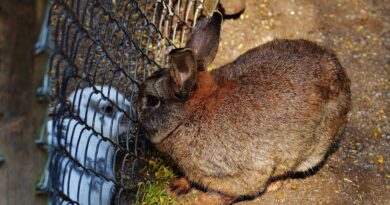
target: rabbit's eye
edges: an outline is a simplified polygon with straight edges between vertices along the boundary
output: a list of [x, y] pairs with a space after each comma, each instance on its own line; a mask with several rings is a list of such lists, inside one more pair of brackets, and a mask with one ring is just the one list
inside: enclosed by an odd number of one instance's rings
[[148, 95], [146, 97], [146, 105], [149, 107], [158, 107], [160, 103], [159, 97], [158, 99], [156, 96]]
[[104, 107], [104, 112], [108, 114], [109, 114], [113, 113], [114, 110], [112, 106], [110, 105], [108, 105]]
[[185, 101], [188, 97], [188, 92], [183, 92], [181, 93], [174, 93], [175, 98], [180, 101]]

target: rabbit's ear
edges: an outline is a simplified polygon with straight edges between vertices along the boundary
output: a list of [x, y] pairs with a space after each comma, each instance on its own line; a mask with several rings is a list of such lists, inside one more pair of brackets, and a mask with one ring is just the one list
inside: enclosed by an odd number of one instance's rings
[[171, 61], [171, 65], [170, 74], [174, 82], [174, 90], [175, 94], [181, 95], [185, 95], [192, 90], [196, 83], [197, 77], [197, 63], [195, 59], [194, 55], [191, 49], [185, 48], [181, 48], [179, 49], [175, 49], [170, 52], [169, 55]]
[[193, 50], [198, 66], [198, 70], [206, 70], [208, 65], [213, 61], [216, 55], [218, 48], [220, 37], [220, 33], [222, 21], [222, 14], [218, 12], [214, 12], [212, 16], [203, 19], [198, 22], [193, 29], [187, 41], [186, 48], [189, 48]]

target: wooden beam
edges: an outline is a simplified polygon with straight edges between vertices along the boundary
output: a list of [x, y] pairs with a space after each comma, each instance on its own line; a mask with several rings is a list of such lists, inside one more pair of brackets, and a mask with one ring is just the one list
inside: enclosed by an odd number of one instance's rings
[[42, 149], [35, 145], [34, 141], [43, 122], [46, 105], [37, 101], [36, 90], [42, 82], [44, 69], [43, 56], [36, 58], [33, 51], [34, 45], [37, 38], [43, 15], [37, 12], [37, 8], [42, 8], [43, 0], [0, 0], [0, 155], [4, 156], [5, 160], [0, 167], [0, 205], [34, 204], [45, 204], [47, 199], [36, 195], [35, 187], [43, 168], [46, 157], [45, 153]]

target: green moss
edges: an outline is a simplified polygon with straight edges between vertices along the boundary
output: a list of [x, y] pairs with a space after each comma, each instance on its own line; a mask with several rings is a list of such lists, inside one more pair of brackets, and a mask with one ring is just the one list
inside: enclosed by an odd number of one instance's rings
[[142, 183], [139, 187], [136, 197], [136, 204], [149, 205], [158, 205], [172, 205], [177, 204], [175, 199], [167, 193], [165, 189], [160, 184], [153, 181], [149, 181]]
[[154, 204], [163, 205], [171, 205], [178, 204], [175, 199], [175, 198], [170, 195], [166, 192], [166, 189], [169, 185], [170, 180], [176, 176], [172, 168], [173, 167], [168, 165], [171, 164], [169, 160], [166, 160], [153, 158], [148, 161], [148, 164], [143, 170], [144, 173], [149, 176], [149, 180], [138, 184], [139, 186], [136, 196], [135, 204], [150, 205]]

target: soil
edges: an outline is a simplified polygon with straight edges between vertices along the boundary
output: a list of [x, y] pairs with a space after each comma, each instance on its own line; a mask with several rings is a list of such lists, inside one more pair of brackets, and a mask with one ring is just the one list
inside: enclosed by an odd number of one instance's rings
[[328, 159], [323, 167], [313, 175], [297, 179], [292, 179], [283, 187], [277, 191], [266, 193], [252, 201], [239, 202], [240, 205], [265, 204], [390, 204], [390, 98], [390, 1], [340, 0], [329, 1], [323, 0], [286, 0], [282, 1], [270, 0], [247, 0], [245, 11], [235, 18], [227, 19], [223, 23], [220, 47], [216, 58], [211, 67], [216, 68], [233, 60], [250, 49], [276, 38], [298, 39], [302, 38], [311, 40], [334, 50], [337, 54], [341, 63], [346, 69], [352, 83], [353, 107], [342, 139], [337, 150]]

